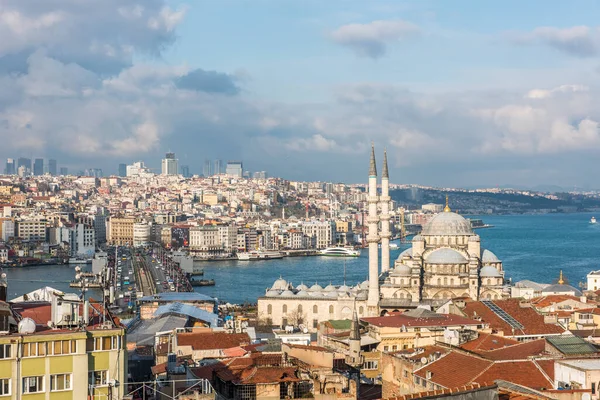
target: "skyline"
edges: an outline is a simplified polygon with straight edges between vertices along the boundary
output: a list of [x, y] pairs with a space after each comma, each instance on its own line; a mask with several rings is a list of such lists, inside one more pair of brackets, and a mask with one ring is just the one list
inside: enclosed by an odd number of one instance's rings
[[592, 19], [600, 5], [586, 0], [577, 9], [559, 1], [491, 4], [469, 1], [454, 6], [440, 1], [408, 2], [258, 2], [249, 7], [243, 2], [108, 1], [84, 7], [67, 0], [24, 4], [10, 0], [0, 15], [0, 34], [7, 39], [0, 46], [0, 133], [2, 158], [33, 155], [57, 159], [72, 170], [92, 167], [112, 171], [122, 162], [144, 161], [156, 165], [167, 150], [177, 153], [180, 163], [201, 174], [205, 159], [241, 159], [255, 171], [267, 170], [291, 180], [362, 182], [367, 167], [361, 160], [374, 140], [379, 160], [387, 147], [391, 182], [453, 187], [512, 185], [532, 187], [543, 185], [600, 187], [593, 175], [595, 156], [600, 147], [598, 131], [599, 112], [593, 107], [598, 94], [600, 31]]

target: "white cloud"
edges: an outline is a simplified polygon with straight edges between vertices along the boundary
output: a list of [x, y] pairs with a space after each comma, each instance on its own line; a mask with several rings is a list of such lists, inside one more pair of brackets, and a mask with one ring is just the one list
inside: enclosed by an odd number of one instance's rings
[[562, 85], [552, 89], [533, 89], [528, 92], [525, 96], [525, 98], [534, 99], [543, 99], [551, 97], [558, 93], [579, 92], [587, 92], [590, 90], [589, 87], [582, 85]]
[[420, 30], [415, 24], [405, 21], [399, 20], [379, 20], [364, 24], [357, 23], [344, 25], [331, 32], [331, 39], [337, 43], [351, 48], [360, 56], [375, 58], [379, 58], [385, 54], [387, 44], [394, 41], [399, 41], [415, 35], [419, 34]]
[[545, 27], [539, 27], [530, 32], [512, 32], [507, 35], [514, 42], [520, 44], [541, 44], [546, 45], [568, 54], [579, 57], [591, 57], [600, 54], [600, 28], [596, 27], [580, 26], [567, 27], [569, 28]]

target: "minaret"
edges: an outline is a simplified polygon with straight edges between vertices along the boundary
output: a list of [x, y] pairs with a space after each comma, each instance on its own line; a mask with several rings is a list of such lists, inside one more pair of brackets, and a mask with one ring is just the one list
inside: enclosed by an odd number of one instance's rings
[[352, 367], [361, 369], [359, 368], [363, 365], [363, 360], [361, 354], [361, 341], [360, 328], [357, 313], [355, 308], [354, 312], [353, 317], [351, 324], [351, 329], [349, 339], [349, 350], [348, 357], [345, 362]]
[[382, 172], [382, 188], [380, 200], [381, 208], [381, 213], [380, 217], [381, 221], [381, 269], [383, 273], [390, 269], [390, 239], [391, 237], [389, 220], [390, 222], [389, 207], [390, 200], [389, 193], [389, 178], [387, 162], [387, 153], [384, 149], [384, 156]]
[[369, 247], [369, 285], [367, 305], [369, 315], [378, 316], [379, 289], [378, 245], [379, 240], [378, 231], [378, 225], [377, 206], [378, 202], [377, 189], [377, 175], [374, 146], [372, 145], [369, 174], [368, 206], [368, 221], [369, 231], [367, 236], [367, 240]]

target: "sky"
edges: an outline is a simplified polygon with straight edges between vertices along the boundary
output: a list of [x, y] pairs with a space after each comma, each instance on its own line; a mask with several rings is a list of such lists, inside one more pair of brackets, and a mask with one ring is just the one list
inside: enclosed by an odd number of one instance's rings
[[266, 0], [183, 0], [3, 0], [0, 12], [0, 157], [53, 158], [72, 172], [99, 167], [107, 173], [116, 173], [118, 164], [141, 160], [158, 169], [165, 152], [174, 151], [181, 165], [189, 165], [192, 173], [201, 173], [205, 159], [243, 160], [245, 170], [262, 171], [291, 180], [313, 180], [358, 183], [367, 181], [369, 148], [374, 143], [379, 163], [387, 149], [391, 182], [450, 187], [513, 185], [523, 186], [552, 185], [598, 188], [600, 99], [600, 2], [580, 0], [576, 6], [564, 1], [464, 1]]

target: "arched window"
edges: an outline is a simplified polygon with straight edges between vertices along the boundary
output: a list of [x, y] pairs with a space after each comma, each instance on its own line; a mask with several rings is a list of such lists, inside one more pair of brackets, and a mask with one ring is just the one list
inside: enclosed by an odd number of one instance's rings
[[443, 280], [443, 284], [446, 285], [447, 285], [447, 277], [444, 277]]
[[318, 312], [318, 307], [319, 306], [315, 305], [313, 307], [313, 314], [317, 314]]
[[441, 278], [437, 278], [437, 284], [438, 286], [441, 285]]
[[272, 306], [270, 303], [267, 308], [267, 312], [269, 316], [270, 315], [272, 314]]
[[282, 310], [283, 314], [287, 313], [287, 305], [284, 304], [282, 308]]
[[451, 278], [450, 281], [450, 285], [453, 286], [454, 284], [454, 278]]
[[363, 306], [360, 306], [359, 309], [359, 314], [360, 314], [362, 315], [364, 311], [364, 310]]
[[332, 314], [334, 313], [334, 309], [333, 305], [330, 305], [329, 308], [329, 313]]
[[297, 310], [298, 310], [298, 314], [302, 314], [303, 308], [301, 304], [299, 304]]
[[491, 285], [491, 279], [487, 279], [487, 285]]

